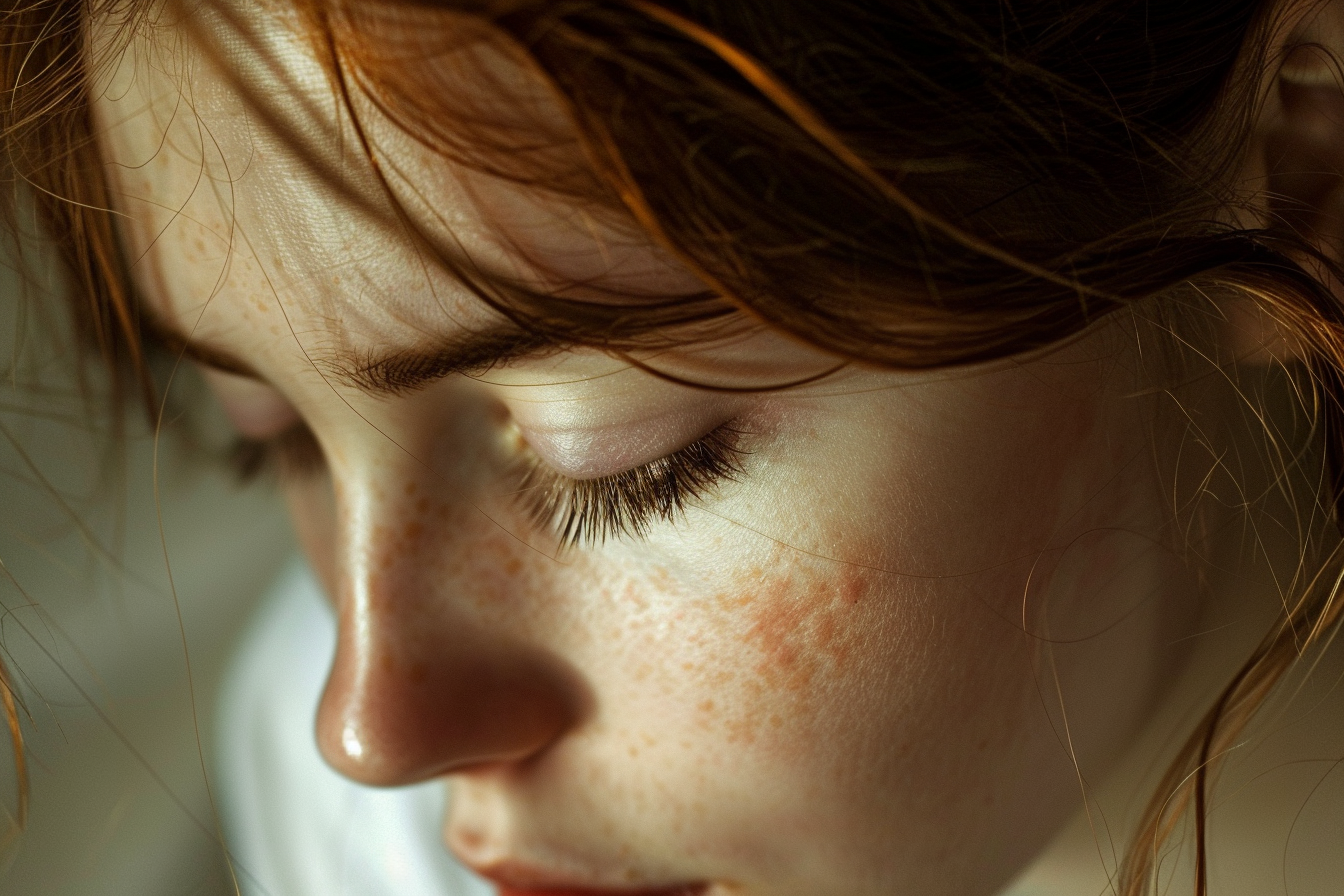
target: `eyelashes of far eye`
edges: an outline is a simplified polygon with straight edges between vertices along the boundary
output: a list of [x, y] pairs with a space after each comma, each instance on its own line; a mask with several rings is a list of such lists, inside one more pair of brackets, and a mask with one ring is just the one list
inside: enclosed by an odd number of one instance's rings
[[[744, 432], [726, 423], [684, 447], [664, 457], [618, 473], [591, 479], [575, 479], [555, 471], [524, 445], [511, 473], [517, 489], [511, 493], [538, 526], [555, 534], [562, 548], [602, 544], [607, 538], [643, 537], [654, 522], [675, 522], [689, 505], [710, 495], [722, 484], [741, 478], [746, 453], [742, 446]], [[304, 478], [324, 469], [322, 449], [307, 426], [298, 425], [267, 441], [238, 437], [229, 454], [229, 464], [244, 483], [268, 474], [286, 479]]]
[[680, 518], [688, 505], [705, 497], [722, 484], [741, 478], [746, 451], [742, 447], [743, 433], [727, 423], [669, 455], [619, 473], [591, 479], [576, 480], [555, 471], [528, 449], [519, 463], [520, 484], [516, 494], [537, 525], [555, 533], [562, 547], [599, 545], [608, 538], [643, 537], [654, 521], [673, 522]]
[[283, 479], [295, 479], [307, 477], [321, 471], [325, 464], [322, 449], [310, 429], [302, 424], [291, 427], [273, 438], [261, 440], [238, 436], [228, 450], [227, 461], [239, 481], [245, 483], [267, 476], [277, 476]]

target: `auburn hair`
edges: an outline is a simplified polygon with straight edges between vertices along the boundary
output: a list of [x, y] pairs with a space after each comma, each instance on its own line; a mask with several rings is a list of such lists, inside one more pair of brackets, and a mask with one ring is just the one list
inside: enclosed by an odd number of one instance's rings
[[[736, 310], [845, 358], [896, 368], [931, 368], [1007, 357], [1054, 344], [1117, 309], [1182, 290], [1239, 291], [1253, 297], [1294, 341], [1304, 362], [1296, 373], [1315, 419], [1329, 474], [1321, 500], [1337, 512], [1344, 503], [1344, 306], [1323, 282], [1333, 263], [1289, 226], [1238, 227], [1231, 181], [1266, 72], [1281, 61], [1269, 55], [1271, 22], [1259, 0], [1199, 4], [1114, 0], [826, 0], [270, 0], [307, 35], [358, 126], [358, 104], [370, 102], [415, 138], [458, 163], [575, 200], [616, 225], [641, 232], [699, 277], [703, 291], [598, 302], [487, 278], [444, 246], [425, 246], [497, 309], [539, 334], [616, 351]], [[89, 110], [90, 85], [118, 47], [88, 48], [90, 17], [115, 23], [123, 36], [152, 25], [164, 6], [155, 0], [13, 0], [0, 18], [1, 131], [11, 221], [20, 198], [35, 203], [44, 233], [69, 267], [75, 323], [88, 346], [114, 371], [119, 390], [155, 402], [144, 326], [121, 257]], [[1133, 896], [1154, 890], [1162, 846], [1188, 815], [1194, 820], [1196, 894], [1206, 893], [1205, 818], [1211, 775], [1219, 757], [1300, 655], [1340, 624], [1333, 571], [1302, 591], [1196, 725], [1155, 793], [1121, 869], [1116, 891]], [[477, 104], [468, 86], [495, 77], [486, 53], [511, 59], [561, 115], [532, 116]], [[264, 96], [252, 96], [258, 115], [273, 115]], [[376, 168], [378, 147], [361, 138]], [[190, 28], [189, 10], [173, 20]]]

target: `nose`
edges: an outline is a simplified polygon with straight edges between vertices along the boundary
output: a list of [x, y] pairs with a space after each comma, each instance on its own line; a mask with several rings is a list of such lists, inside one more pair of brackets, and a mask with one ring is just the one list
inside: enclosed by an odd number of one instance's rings
[[[483, 540], [504, 534], [470, 506], [425, 523], [424, 493], [408, 482], [389, 489], [388, 477], [375, 474], [361, 482], [342, 481], [338, 490], [336, 570], [327, 579], [335, 589], [339, 620], [337, 650], [318, 712], [317, 739], [326, 761], [341, 774], [367, 785], [398, 786], [456, 772], [525, 761], [542, 752], [577, 720], [580, 690], [562, 662], [526, 634], [511, 630], [507, 614], [480, 612], [519, 580], [517, 560], [505, 564], [513, 574], [482, 562]], [[506, 595], [509, 605], [530, 595]], [[374, 497], [395, 492], [397, 500]]]

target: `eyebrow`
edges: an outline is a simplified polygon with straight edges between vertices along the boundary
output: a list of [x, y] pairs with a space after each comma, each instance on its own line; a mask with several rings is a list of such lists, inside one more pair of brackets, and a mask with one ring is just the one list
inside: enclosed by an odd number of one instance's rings
[[[392, 396], [410, 393], [453, 374], [480, 374], [495, 366], [525, 357], [534, 357], [563, 350], [567, 345], [553, 337], [529, 331], [510, 323], [491, 325], [477, 331], [441, 340], [432, 345], [384, 351], [371, 350], [347, 356], [313, 360], [317, 366], [340, 381], [377, 396]], [[190, 337], [160, 319], [149, 322], [151, 334], [169, 351], [216, 370], [249, 379], [266, 380], [253, 366], [227, 350]]]

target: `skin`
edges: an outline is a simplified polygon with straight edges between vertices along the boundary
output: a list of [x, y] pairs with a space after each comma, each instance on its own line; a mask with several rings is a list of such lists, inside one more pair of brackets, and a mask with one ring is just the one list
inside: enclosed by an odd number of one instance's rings
[[[442, 777], [453, 790], [444, 841], [473, 868], [556, 886], [625, 888], [708, 882], [712, 894], [991, 894], [1024, 866], [1080, 804], [1080, 779], [1102, 773], [1142, 726], [1174, 661], [1169, 648], [1189, 631], [1199, 590], [1170, 533], [1169, 498], [1133, 338], [1106, 322], [1047, 354], [964, 370], [920, 374], [850, 367], [805, 387], [728, 394], [673, 384], [590, 348], [546, 352], [395, 395], [375, 395], [333, 372], [351, 354], [448, 343], [497, 320], [478, 298], [415, 252], [399, 230], [352, 210], [285, 137], [248, 110], [237, 85], [268, 83], [289, 126], [302, 135], [330, 133], [341, 113], [304, 45], [256, 4], [239, 6], [266, 40], [215, 56], [143, 34], [95, 91], [95, 113], [133, 274], [155, 316], [215, 354], [245, 363], [249, 377], [209, 368], [205, 374], [240, 433], [262, 439], [305, 425], [323, 448], [324, 467], [284, 483], [301, 539], [339, 619], [339, 646], [317, 718], [317, 738], [329, 763], [355, 780], [382, 786]], [[423, 228], [450, 232], [484, 265], [534, 277], [537, 257], [553, 271], [595, 273], [619, 288], [664, 288], [689, 276], [630, 232], [592, 227], [577, 209], [455, 167], [371, 116], [370, 133], [404, 177], [393, 184]], [[608, 475], [670, 453], [725, 422], [742, 432], [743, 474], [645, 534], [566, 549], [519, 504], [511, 468], [522, 451], [574, 478]], [[731, 386], [790, 382], [828, 368], [833, 360], [768, 331], [745, 328], [658, 355], [659, 366]], [[365, 162], [347, 145], [340, 175], [360, 191], [372, 182]], [[262, 60], [287, 73], [284, 91], [261, 79]], [[202, 14], [202, 34], [223, 28]]]

